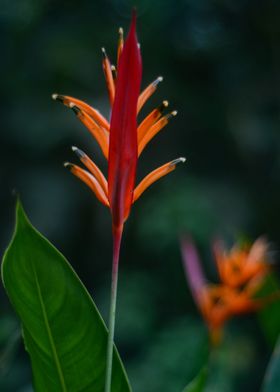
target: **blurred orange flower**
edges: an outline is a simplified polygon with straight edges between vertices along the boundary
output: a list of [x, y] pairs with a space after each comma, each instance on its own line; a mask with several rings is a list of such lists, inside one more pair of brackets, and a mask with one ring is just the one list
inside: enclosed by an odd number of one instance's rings
[[236, 246], [229, 252], [224, 251], [221, 245], [216, 243], [214, 247], [214, 253], [221, 282], [217, 284], [212, 284], [207, 282], [201, 267], [201, 263], [196, 249], [190, 238], [183, 238], [181, 242], [182, 257], [186, 275], [193, 297], [207, 325], [209, 330], [211, 340], [214, 345], [220, 342], [225, 322], [234, 316], [258, 310], [274, 297], [260, 298], [255, 297], [263, 284], [266, 277], [270, 270], [267, 254], [268, 246], [267, 242], [262, 238], [255, 241], [252, 246], [245, 249], [240, 247]]
[[247, 246], [241, 247], [235, 246], [228, 252], [225, 250], [220, 242], [214, 243], [214, 253], [219, 275], [222, 282], [231, 287], [237, 287], [244, 284], [254, 278], [260, 278], [268, 273], [270, 267], [267, 258], [268, 242], [263, 238], [259, 238], [253, 243], [251, 247]]

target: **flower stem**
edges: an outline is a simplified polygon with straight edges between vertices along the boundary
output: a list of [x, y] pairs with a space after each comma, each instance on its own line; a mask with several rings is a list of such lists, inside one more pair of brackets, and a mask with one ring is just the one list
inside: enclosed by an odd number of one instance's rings
[[108, 334], [107, 353], [106, 364], [105, 387], [105, 392], [111, 392], [112, 365], [113, 361], [114, 334], [115, 325], [116, 305], [117, 292], [118, 278], [118, 270], [120, 250], [122, 236], [123, 230], [123, 226], [117, 228], [113, 227], [113, 259], [112, 270], [111, 293], [110, 305], [109, 320]]

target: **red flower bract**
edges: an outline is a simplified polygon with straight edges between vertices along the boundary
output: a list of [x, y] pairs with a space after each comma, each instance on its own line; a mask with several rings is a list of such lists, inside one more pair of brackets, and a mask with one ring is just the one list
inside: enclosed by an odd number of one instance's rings
[[117, 79], [110, 128], [109, 148], [108, 171], [108, 196], [112, 215], [113, 225], [116, 229], [121, 227], [128, 216], [132, 205], [138, 155], [137, 132], [137, 106], [141, 83], [142, 71], [142, 61], [136, 35], [136, 17], [134, 12], [130, 30], [119, 59]]
[[131, 206], [149, 186], [162, 177], [173, 171], [179, 162], [184, 162], [186, 158], [179, 158], [166, 163], [150, 173], [134, 188], [138, 158], [150, 140], [158, 134], [177, 113], [175, 110], [168, 114], [163, 114], [168, 105], [167, 100], [150, 112], [138, 126], [137, 121], [137, 115], [145, 103], [156, 90], [163, 78], [159, 77], [154, 81], [140, 94], [140, 89], [142, 74], [142, 62], [136, 34], [136, 16], [134, 11], [132, 18], [131, 26], [125, 44], [123, 40], [123, 29], [119, 30], [119, 41], [117, 57], [117, 67], [111, 64], [104, 48], [102, 48], [103, 56], [102, 64], [108, 91], [112, 112], [110, 124], [97, 110], [86, 103], [73, 97], [54, 94], [53, 98], [72, 108], [77, 117], [85, 126], [98, 143], [104, 156], [108, 161], [108, 182], [99, 168], [84, 152], [75, 147], [71, 147], [87, 170], [70, 163], [65, 163], [72, 173], [89, 186], [101, 203], [110, 208], [112, 217], [113, 247], [112, 279], [109, 324], [105, 386], [105, 392], [111, 391], [111, 381], [116, 302], [119, 256], [124, 223], [130, 212]]
[[159, 83], [164, 79], [160, 75], [140, 93], [140, 89], [142, 73], [142, 65], [141, 56], [136, 34], [136, 17], [134, 12], [131, 25], [125, 44], [123, 40], [123, 29], [119, 30], [119, 41], [117, 55], [117, 66], [112, 65], [104, 48], [102, 48], [103, 56], [102, 64], [106, 82], [112, 113], [110, 122], [97, 110], [83, 101], [70, 96], [53, 94], [53, 99], [60, 101], [66, 106], [71, 108], [79, 120], [83, 123], [99, 145], [104, 156], [108, 161], [108, 181], [95, 163], [82, 151], [75, 147], [71, 147], [87, 170], [71, 163], [65, 163], [72, 173], [85, 183], [93, 192], [101, 203], [110, 208], [113, 224], [113, 233], [122, 233], [123, 225], [129, 214], [132, 205], [142, 194], [153, 183], [174, 170], [178, 163], [184, 162], [186, 158], [178, 158], [164, 164], [151, 172], [134, 188], [137, 164], [138, 159], [150, 140], [154, 138], [178, 112], [174, 111], [164, 114], [169, 102], [165, 100], [158, 107], [150, 112], [139, 125], [136, 117], [146, 102], [156, 90]]

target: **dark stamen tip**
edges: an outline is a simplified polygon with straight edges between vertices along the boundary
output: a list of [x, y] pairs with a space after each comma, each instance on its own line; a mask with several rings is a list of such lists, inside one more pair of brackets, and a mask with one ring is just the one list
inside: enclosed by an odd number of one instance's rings
[[113, 65], [111, 65], [111, 69], [113, 78], [115, 80], [117, 77], [117, 71], [115, 66]]
[[78, 148], [74, 146], [72, 146], [72, 151], [81, 159], [85, 157], [86, 155], [83, 151]]
[[62, 103], [64, 103], [64, 96], [62, 95], [56, 94], [52, 94], [52, 99], [58, 101]]
[[77, 116], [79, 114], [81, 113], [81, 109], [73, 103], [70, 103], [69, 106]]
[[167, 114], [166, 117], [167, 120], [170, 120], [171, 118], [176, 116], [178, 112], [175, 110], [176, 111], [172, 111], [172, 112]]
[[158, 111], [162, 113], [166, 107], [168, 107], [169, 104], [167, 100], [166, 100], [162, 102], [160, 106], [159, 104]]
[[124, 31], [122, 27], [120, 27], [118, 31], [119, 33], [120, 38], [122, 39], [124, 34]]
[[103, 56], [104, 59], [107, 59], [108, 57], [106, 51], [104, 47], [101, 48], [101, 49]]
[[74, 165], [68, 162], [65, 162], [63, 165], [64, 167], [70, 170], [72, 169], [73, 166]]

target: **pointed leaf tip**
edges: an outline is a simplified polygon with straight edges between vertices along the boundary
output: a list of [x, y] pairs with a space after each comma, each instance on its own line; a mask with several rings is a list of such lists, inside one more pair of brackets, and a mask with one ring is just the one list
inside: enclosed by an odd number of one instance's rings
[[30, 224], [29, 220], [26, 214], [20, 199], [21, 198], [17, 197], [16, 206], [16, 232], [18, 227], [21, 227], [27, 224]]

